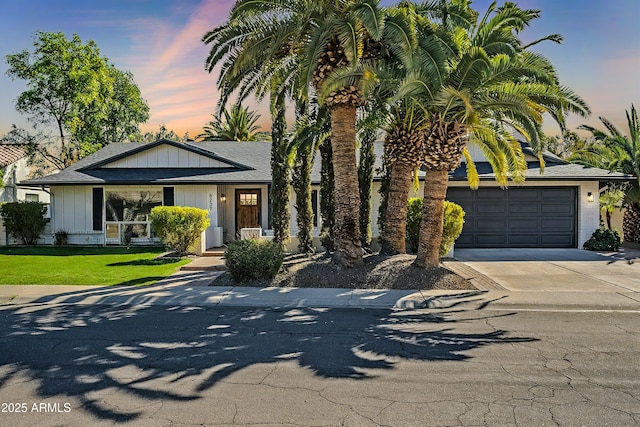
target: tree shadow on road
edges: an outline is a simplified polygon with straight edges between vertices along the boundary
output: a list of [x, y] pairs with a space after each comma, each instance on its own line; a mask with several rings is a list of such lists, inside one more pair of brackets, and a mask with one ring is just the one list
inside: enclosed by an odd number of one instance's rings
[[[71, 306], [32, 305], [19, 307], [4, 307], [0, 312], [0, 347], [0, 387], [10, 394], [12, 384], [26, 377], [37, 384], [37, 393], [41, 398], [64, 397], [77, 400], [84, 410], [97, 418], [119, 422], [136, 419], [142, 415], [144, 406], [159, 400], [192, 401], [202, 398], [205, 392], [230, 376], [256, 364], [277, 364], [283, 361], [293, 361], [318, 377], [364, 380], [378, 376], [405, 360], [424, 361], [463, 361], [473, 357], [472, 352], [484, 346], [535, 341], [531, 338], [514, 336], [505, 331], [493, 329], [486, 320], [489, 316], [477, 311], [469, 311], [465, 324], [473, 323], [473, 332], [464, 332], [459, 324], [460, 308], [455, 308], [455, 315], [447, 311], [410, 311], [300, 308], [285, 310], [174, 306]], [[131, 405], [113, 405], [104, 397], [115, 390], [124, 394]]]

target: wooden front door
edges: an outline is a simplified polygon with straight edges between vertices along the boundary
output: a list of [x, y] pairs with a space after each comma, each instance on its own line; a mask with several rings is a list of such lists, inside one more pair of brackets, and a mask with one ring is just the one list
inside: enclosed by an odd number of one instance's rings
[[235, 197], [236, 213], [236, 233], [239, 233], [240, 228], [253, 228], [260, 227], [261, 197], [261, 193], [260, 189], [236, 189]]

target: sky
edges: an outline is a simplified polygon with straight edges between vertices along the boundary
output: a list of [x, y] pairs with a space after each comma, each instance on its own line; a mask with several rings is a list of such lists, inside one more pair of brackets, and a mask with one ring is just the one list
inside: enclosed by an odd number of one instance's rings
[[[21, 127], [29, 127], [26, 117], [15, 111], [15, 100], [25, 88], [24, 82], [7, 77], [6, 55], [27, 49], [31, 51], [35, 31], [64, 32], [69, 39], [76, 32], [84, 42], [95, 40], [102, 55], [108, 57], [120, 70], [130, 70], [150, 107], [150, 120], [141, 126], [143, 131], [157, 130], [161, 124], [181, 135], [188, 131], [192, 137], [201, 132], [203, 126], [210, 120], [218, 98], [216, 87], [216, 70], [210, 74], [203, 70], [208, 48], [200, 41], [204, 33], [226, 21], [234, 0], [110, 0], [106, 1], [66, 0], [0, 0], [0, 136], [7, 132], [13, 123]], [[590, 118], [570, 117], [567, 122], [569, 129], [585, 124], [602, 127], [597, 117], [606, 117], [623, 130], [627, 130], [625, 114], [633, 102], [640, 109], [640, 0], [516, 0], [519, 7], [540, 9], [543, 15], [522, 33], [522, 39], [531, 41], [548, 34], [559, 33], [565, 38], [561, 46], [550, 42], [538, 45], [536, 49], [552, 61], [559, 73], [561, 83], [569, 87], [585, 99], [592, 111]], [[270, 122], [266, 101], [259, 104], [251, 99], [244, 103], [261, 114], [260, 124], [266, 129]], [[559, 134], [559, 128], [547, 119], [543, 127], [548, 135]], [[475, 0], [472, 5], [476, 10], [485, 11], [491, 0]], [[382, 5], [392, 5], [394, 0], [382, 0]]]

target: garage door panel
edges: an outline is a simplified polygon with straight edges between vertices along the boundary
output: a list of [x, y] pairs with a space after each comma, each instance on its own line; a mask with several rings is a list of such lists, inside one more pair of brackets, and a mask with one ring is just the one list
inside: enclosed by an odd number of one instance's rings
[[522, 215], [529, 216], [532, 214], [540, 214], [541, 209], [539, 204], [519, 204], [515, 205], [509, 205], [508, 209], [509, 215]]
[[[507, 243], [507, 235], [483, 234], [476, 234], [474, 240], [474, 247], [504, 247]], [[456, 243], [457, 246], [457, 240]]]
[[504, 231], [507, 226], [507, 218], [490, 218], [482, 219], [475, 221], [475, 231], [479, 233], [495, 233], [497, 234], [504, 233]]
[[535, 247], [540, 245], [541, 241], [540, 236], [536, 234], [532, 235], [528, 234], [524, 235], [520, 234], [512, 234], [508, 236], [508, 241], [509, 247]]
[[551, 218], [542, 220], [542, 228], [546, 233], [553, 232], [572, 232], [574, 228], [574, 221], [568, 218], [564, 219], [556, 218]]
[[545, 214], [554, 215], [558, 214], [565, 215], [573, 215], [574, 211], [575, 211], [574, 206], [569, 205], [565, 204], [543, 204], [542, 207], [542, 213]]
[[557, 247], [562, 248], [571, 247], [575, 247], [576, 244], [574, 235], [562, 234], [552, 234], [548, 235], [541, 235], [542, 240], [541, 244], [545, 247]]
[[508, 230], [513, 231], [511, 230], [520, 231], [525, 230], [529, 232], [533, 232], [536, 233], [539, 229], [541, 224], [541, 220], [532, 218], [530, 219], [519, 219], [509, 218], [508, 225]]
[[462, 234], [456, 242], [456, 247], [577, 247], [577, 187], [531, 187], [529, 188], [512, 188], [505, 190], [494, 188], [489, 189], [485, 188], [475, 191], [463, 188], [449, 189], [448, 199], [462, 205], [466, 212], [465, 223]]

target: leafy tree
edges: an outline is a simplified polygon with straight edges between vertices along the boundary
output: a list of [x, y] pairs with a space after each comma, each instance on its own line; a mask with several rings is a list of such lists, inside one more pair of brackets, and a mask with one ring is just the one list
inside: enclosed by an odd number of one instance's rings
[[614, 187], [610, 188], [602, 193], [599, 198], [600, 208], [605, 214], [606, 223], [608, 230], [613, 230], [611, 222], [612, 218], [612, 214], [617, 210], [621, 210], [624, 202], [625, 196], [625, 192], [622, 188], [618, 188]]
[[187, 131], [182, 138], [173, 130], [167, 128], [165, 124], [161, 124], [156, 132], [149, 131], [144, 133], [138, 133], [132, 137], [131, 142], [153, 142], [164, 139], [173, 141], [178, 142], [188, 142], [190, 139]]
[[596, 142], [589, 145], [586, 149], [577, 151], [569, 160], [578, 163], [624, 173], [635, 176], [625, 195], [625, 205], [626, 209], [623, 218], [623, 233], [625, 241], [634, 242], [640, 242], [640, 125], [635, 107], [632, 103], [630, 111], [626, 111], [627, 122], [629, 130], [628, 135], [623, 134], [615, 125], [605, 118], [599, 118], [608, 131], [603, 131], [588, 125], [583, 125], [579, 128], [591, 132]]
[[248, 107], [243, 107], [239, 104], [234, 104], [230, 110], [224, 109], [221, 117], [214, 116], [215, 120], [208, 123], [203, 129], [204, 132], [195, 137], [204, 141], [237, 141], [241, 142], [250, 141], [256, 141], [258, 137], [256, 131], [260, 128], [256, 123], [261, 116], [255, 112], [250, 111]]
[[321, 132], [328, 119], [328, 113], [326, 108], [319, 108], [312, 98], [308, 106], [304, 103], [298, 101], [298, 116], [291, 139], [290, 150], [294, 163], [292, 171], [292, 184], [296, 197], [295, 205], [298, 230], [298, 249], [303, 253], [313, 253], [314, 249], [312, 237], [313, 219], [311, 180], [311, 172], [318, 147], [329, 137], [328, 132]]
[[0, 215], [9, 234], [18, 239], [25, 245], [33, 245], [37, 244], [37, 240], [44, 231], [46, 224], [45, 216], [47, 209], [45, 204], [38, 202], [32, 202], [22, 201], [20, 202], [13, 202], [0, 204]]
[[567, 158], [577, 151], [584, 150], [588, 144], [586, 140], [578, 135], [577, 133], [569, 130], [565, 130], [560, 137], [556, 136], [547, 137], [546, 144], [549, 151], [562, 158]]
[[41, 164], [42, 168], [62, 169], [69, 166], [85, 155], [109, 143], [126, 141], [137, 132], [138, 124], [148, 120], [148, 107], [130, 73], [120, 71], [102, 55], [94, 41], [84, 44], [76, 34], [69, 41], [63, 33], [38, 32], [35, 36], [33, 52], [26, 50], [5, 56], [8, 66], [7, 73], [12, 79], [25, 80], [27, 88], [16, 100], [16, 111], [27, 115], [36, 132], [33, 136], [28, 131], [14, 127], [7, 137], [25, 140], [31, 145], [30, 158], [32, 162]]

